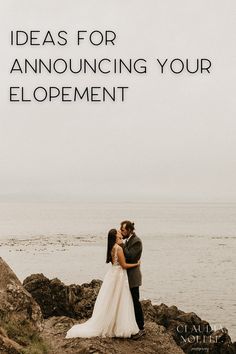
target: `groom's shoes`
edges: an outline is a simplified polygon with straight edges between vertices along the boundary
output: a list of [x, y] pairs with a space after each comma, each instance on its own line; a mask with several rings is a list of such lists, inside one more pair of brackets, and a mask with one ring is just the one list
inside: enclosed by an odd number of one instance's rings
[[143, 336], [147, 334], [146, 333], [145, 329], [141, 329], [143, 330], [139, 330], [139, 332], [134, 335], [133, 335], [130, 337], [134, 340], [137, 340]]

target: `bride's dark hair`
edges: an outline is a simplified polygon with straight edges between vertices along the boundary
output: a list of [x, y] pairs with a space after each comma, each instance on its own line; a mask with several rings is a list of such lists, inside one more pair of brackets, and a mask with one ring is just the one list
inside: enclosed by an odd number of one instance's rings
[[113, 247], [116, 242], [116, 240], [117, 230], [115, 229], [111, 229], [108, 234], [107, 241], [107, 252], [106, 263], [108, 263], [112, 261], [111, 251]]

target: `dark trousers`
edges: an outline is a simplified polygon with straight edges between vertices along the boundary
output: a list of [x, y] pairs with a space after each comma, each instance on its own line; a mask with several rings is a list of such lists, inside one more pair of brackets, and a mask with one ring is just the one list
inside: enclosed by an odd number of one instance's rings
[[139, 294], [139, 287], [135, 287], [130, 289], [131, 291], [132, 296], [133, 300], [134, 308], [135, 312], [135, 316], [137, 324], [140, 330], [144, 329], [144, 318], [142, 308], [139, 299], [140, 295]]

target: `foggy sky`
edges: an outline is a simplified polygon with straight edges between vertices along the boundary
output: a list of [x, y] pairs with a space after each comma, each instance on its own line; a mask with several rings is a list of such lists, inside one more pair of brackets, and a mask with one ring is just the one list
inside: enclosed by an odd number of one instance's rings
[[[236, 107], [235, 103], [236, 79], [236, 48], [235, 43], [236, 21], [236, 3], [232, 0], [225, 2], [217, 0], [181, 1], [100, 0], [86, 1], [74, 0], [66, 2], [57, 0], [34, 2], [30, 0], [3, 0], [1, 4], [1, 75], [0, 156], [1, 169], [0, 178], [0, 198], [8, 196], [82, 198], [108, 198], [115, 201], [120, 199], [131, 200], [143, 199], [150, 200], [225, 200], [236, 201]], [[58, 75], [9, 75], [9, 69], [13, 58], [30, 58], [45, 57], [88, 58], [114, 57], [119, 58], [147, 58], [151, 63], [156, 58], [164, 59], [209, 58], [212, 62], [211, 75], [170, 74], [162, 75], [151, 64], [147, 75], [136, 75], [78, 76], [70, 74]], [[86, 86], [91, 85], [117, 86], [122, 85], [130, 87], [126, 101], [122, 103], [98, 103], [9, 103], [8, 88], [15, 85], [33, 87], [44, 85]], [[73, 34], [80, 29], [91, 31], [96, 29], [116, 31], [117, 36], [116, 45], [112, 47], [92, 47], [85, 42], [81, 47], [70, 45], [63, 47], [11, 47], [9, 43], [10, 30], [26, 30], [56, 31], [65, 30]]]

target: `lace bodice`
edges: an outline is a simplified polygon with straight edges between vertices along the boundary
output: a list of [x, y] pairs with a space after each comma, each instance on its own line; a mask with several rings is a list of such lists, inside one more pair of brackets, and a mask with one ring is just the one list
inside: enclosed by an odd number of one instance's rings
[[112, 251], [111, 252], [112, 260], [112, 264], [115, 265], [120, 265], [118, 259], [118, 254], [117, 256], [118, 247], [119, 247], [116, 243], [113, 247]]

